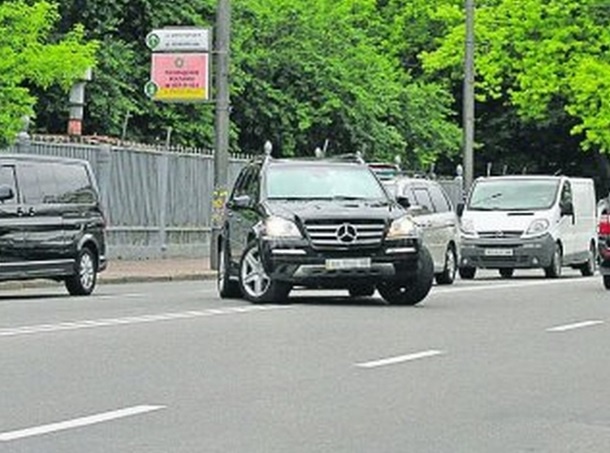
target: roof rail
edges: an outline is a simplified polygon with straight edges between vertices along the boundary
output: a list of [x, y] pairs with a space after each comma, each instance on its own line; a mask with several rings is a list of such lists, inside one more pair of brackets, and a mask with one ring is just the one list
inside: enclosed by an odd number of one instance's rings
[[348, 154], [343, 154], [323, 157], [324, 160], [332, 161], [347, 162], [362, 163], [366, 163], [362, 157], [359, 153], [346, 153]]

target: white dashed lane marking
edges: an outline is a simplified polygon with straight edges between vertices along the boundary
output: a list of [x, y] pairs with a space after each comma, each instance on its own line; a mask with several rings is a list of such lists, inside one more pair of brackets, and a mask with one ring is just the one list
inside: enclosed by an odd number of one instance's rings
[[99, 423], [106, 422], [159, 410], [164, 408], [164, 406], [160, 406], [142, 405], [98, 414], [74, 419], [30, 428], [0, 433], [0, 442], [6, 442], [65, 430], [82, 427]]
[[557, 326], [546, 329], [547, 332], [564, 332], [572, 330], [590, 327], [596, 326], [605, 323], [605, 321], [599, 320], [591, 320], [587, 321]]
[[384, 366], [393, 365], [416, 360], [427, 358], [444, 354], [444, 352], [439, 350], [429, 350], [405, 355], [393, 357], [377, 360], [360, 363], [358, 363], [354, 366], [361, 368], [367, 368], [367, 369], [380, 367]]
[[139, 324], [175, 320], [179, 320], [235, 314], [240, 314], [265, 311], [276, 310], [290, 307], [279, 305], [250, 305], [248, 306], [229, 307], [220, 309], [211, 309], [199, 311], [188, 311], [116, 318], [111, 318], [92, 320], [87, 320], [64, 322], [52, 324], [44, 324], [0, 329], [0, 337], [5, 337], [35, 334], [104, 327]]

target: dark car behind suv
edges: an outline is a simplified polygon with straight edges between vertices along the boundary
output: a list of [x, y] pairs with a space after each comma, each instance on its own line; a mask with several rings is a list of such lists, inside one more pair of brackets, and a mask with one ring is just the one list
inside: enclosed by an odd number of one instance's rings
[[106, 268], [105, 223], [94, 176], [88, 163], [82, 160], [22, 155], [1, 155], [0, 160], [0, 281], [42, 278], [49, 278], [64, 282], [71, 295], [88, 295], [94, 290], [98, 273]]
[[285, 302], [292, 287], [347, 289], [352, 297], [371, 296], [376, 289], [388, 303], [413, 305], [423, 300], [430, 290], [433, 278], [433, 265], [429, 252], [422, 245], [418, 230], [404, 209], [390, 197], [368, 166], [357, 161], [336, 160], [276, 159], [267, 156], [252, 161], [241, 170], [226, 205], [225, 218], [218, 245], [218, 286], [221, 297], [244, 297], [252, 302]]

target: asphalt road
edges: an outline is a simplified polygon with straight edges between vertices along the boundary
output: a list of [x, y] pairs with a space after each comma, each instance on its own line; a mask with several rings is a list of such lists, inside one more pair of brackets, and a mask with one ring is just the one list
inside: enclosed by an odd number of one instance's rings
[[100, 286], [93, 297], [69, 298], [60, 287], [0, 291], [0, 452], [72, 453], [235, 452], [244, 453], [341, 452], [392, 453], [415, 452], [588, 452], [610, 452], [610, 292], [603, 289], [600, 277], [581, 278], [575, 273], [556, 281], [540, 278], [541, 273], [518, 274], [509, 281], [490, 276], [435, 289], [420, 307], [386, 307], [378, 296], [353, 302], [341, 293], [294, 292], [291, 305], [255, 306], [239, 300], [218, 300], [213, 282], [183, 282]]

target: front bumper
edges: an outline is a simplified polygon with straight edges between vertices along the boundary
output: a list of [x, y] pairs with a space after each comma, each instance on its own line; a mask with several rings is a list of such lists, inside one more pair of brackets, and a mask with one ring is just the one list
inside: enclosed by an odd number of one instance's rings
[[495, 238], [489, 239], [462, 237], [460, 267], [468, 267], [498, 269], [503, 268], [543, 268], [551, 265], [555, 248], [555, 240], [548, 234], [540, 237], [524, 239], [520, 238]]
[[[266, 273], [274, 280], [289, 282], [294, 285], [329, 288], [343, 288], [355, 283], [370, 283], [375, 284], [381, 281], [405, 280], [413, 277], [417, 273], [419, 251], [422, 243], [416, 237], [385, 242], [382, 246], [338, 249], [334, 248], [322, 249], [315, 249], [305, 240], [282, 241], [265, 239], [261, 244], [261, 255]], [[368, 266], [340, 268], [329, 266], [329, 260], [363, 260], [368, 262]]]

